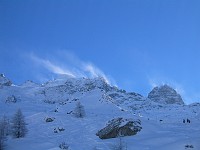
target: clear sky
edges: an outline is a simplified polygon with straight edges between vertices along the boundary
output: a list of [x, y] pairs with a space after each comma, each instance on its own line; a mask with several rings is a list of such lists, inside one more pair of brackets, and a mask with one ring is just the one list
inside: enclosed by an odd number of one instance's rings
[[2, 72], [16, 84], [20, 84], [26, 80], [30, 79], [36, 82], [42, 82], [52, 78], [58, 74], [66, 74], [77, 77], [86, 76], [90, 77], [103, 76], [112, 84], [129, 91], [133, 91], [138, 92], [146, 96], [153, 86], [167, 83], [176, 89], [183, 97], [186, 103], [190, 103], [196, 101], [200, 102], [200, 0], [58, 0], [0, 0], [0, 72]]

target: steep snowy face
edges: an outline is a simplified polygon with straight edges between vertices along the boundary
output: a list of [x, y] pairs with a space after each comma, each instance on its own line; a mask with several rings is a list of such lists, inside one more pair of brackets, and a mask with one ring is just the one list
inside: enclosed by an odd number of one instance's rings
[[103, 93], [114, 90], [115, 88], [106, 83], [102, 78], [68, 78], [62, 77], [64, 78], [59, 78], [52, 81], [49, 81], [39, 87], [37, 92], [38, 93], [34, 94], [40, 97], [43, 97], [44, 101], [50, 103], [63, 102], [68, 101], [71, 99], [76, 99], [80, 97], [82, 97], [87, 93], [95, 90], [102, 91], [98, 94], [102, 94], [100, 95], [101, 97]]
[[92, 78], [94, 79], [86, 78], [61, 78], [63, 79], [58, 79], [51, 81], [48, 82], [43, 85], [46, 89], [63, 88], [61, 89], [65, 88], [65, 92], [69, 93], [67, 94], [72, 94], [78, 92], [85, 92], [93, 90], [98, 88], [99, 89], [106, 91], [109, 91], [113, 89], [113, 87], [112, 87], [105, 82], [102, 78]]
[[163, 104], [184, 104], [184, 103], [180, 95], [172, 88], [167, 85], [162, 85], [164, 86], [156, 87], [148, 94], [148, 98], [155, 102]]
[[11, 86], [12, 84], [13, 83], [2, 74], [0, 74], [0, 86]]

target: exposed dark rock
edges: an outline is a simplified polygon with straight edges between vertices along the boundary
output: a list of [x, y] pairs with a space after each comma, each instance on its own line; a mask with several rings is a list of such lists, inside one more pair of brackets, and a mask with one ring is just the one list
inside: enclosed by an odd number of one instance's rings
[[46, 99], [45, 98], [44, 102], [50, 104], [55, 104], [55, 101], [54, 100]]
[[46, 118], [46, 120], [44, 121], [49, 122], [53, 122], [55, 118]]
[[185, 149], [193, 149], [195, 147], [192, 145], [185, 145]]
[[142, 129], [141, 125], [141, 121], [139, 120], [135, 120], [135, 121], [131, 119], [116, 118], [111, 120], [110, 119], [105, 127], [97, 132], [96, 135], [99, 136], [100, 139], [104, 139], [115, 138], [119, 136], [129, 136], [134, 135]]
[[54, 128], [54, 133], [62, 132], [66, 130], [63, 128], [61, 128], [57, 127], [59, 128]]
[[8, 103], [16, 103], [17, 102], [17, 98], [13, 95], [8, 97], [7, 98], [5, 102]]

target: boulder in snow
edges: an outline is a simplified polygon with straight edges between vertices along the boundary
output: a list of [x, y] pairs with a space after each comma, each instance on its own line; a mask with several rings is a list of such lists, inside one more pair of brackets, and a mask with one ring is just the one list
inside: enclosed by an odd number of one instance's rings
[[49, 117], [44, 120], [47, 122], [53, 122], [55, 118], [51, 118]]
[[110, 120], [105, 127], [97, 132], [96, 135], [99, 136], [100, 139], [104, 139], [115, 138], [121, 136], [129, 136], [134, 135], [142, 129], [141, 125], [141, 121], [139, 120], [127, 119], [120, 118], [117, 118]]
[[17, 102], [17, 98], [13, 95], [12, 96], [8, 96], [5, 102], [8, 103], [16, 103]]

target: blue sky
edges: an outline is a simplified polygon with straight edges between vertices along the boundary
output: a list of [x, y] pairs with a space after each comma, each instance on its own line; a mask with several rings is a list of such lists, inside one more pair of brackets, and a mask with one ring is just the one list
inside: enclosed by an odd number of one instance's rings
[[167, 83], [179, 91], [182, 95], [186, 103], [190, 103], [196, 101], [200, 102], [200, 31], [200, 1], [196, 0], [83, 0], [24, 0], [0, 0], [0, 71], [13, 80], [14, 84], [19, 84], [29, 79], [39, 83], [53, 78], [56, 74], [67, 73], [76, 76], [86, 76], [90, 77], [99, 76], [103, 76], [113, 84], [128, 91], [133, 91], [138, 92], [146, 96], [153, 86]]

